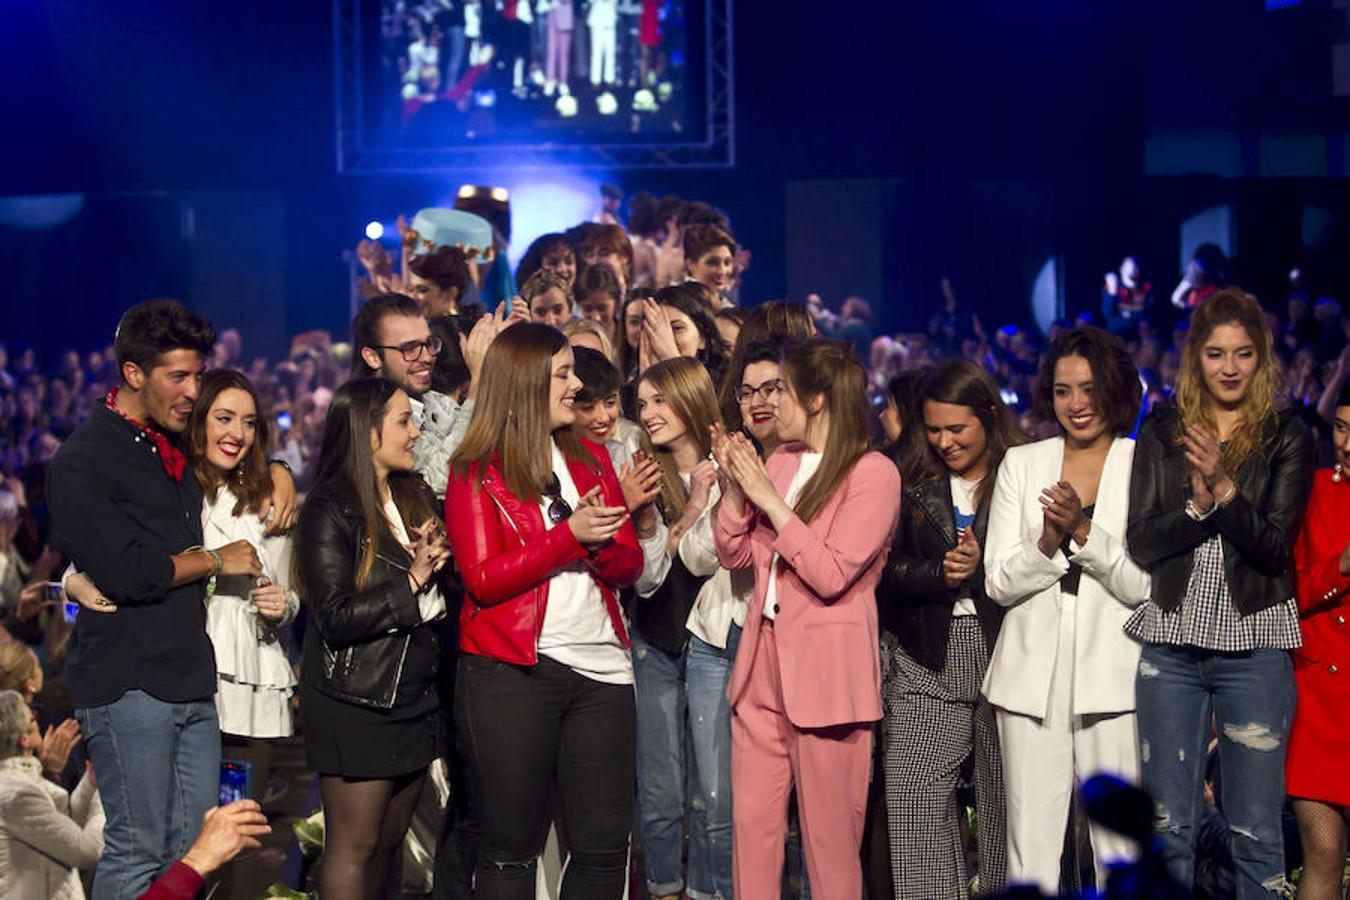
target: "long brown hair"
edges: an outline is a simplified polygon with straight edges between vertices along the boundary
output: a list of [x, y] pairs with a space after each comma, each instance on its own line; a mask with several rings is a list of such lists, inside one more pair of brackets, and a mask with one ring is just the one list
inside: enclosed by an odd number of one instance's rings
[[791, 346], [785, 352], [783, 366], [784, 381], [804, 408], [816, 397], [822, 397], [830, 418], [830, 425], [819, 467], [803, 487], [794, 509], [803, 522], [810, 522], [820, 513], [863, 455], [869, 450], [869, 409], [866, 392], [867, 379], [865, 370], [847, 342], [814, 338]]
[[[518, 499], [537, 496], [552, 474], [549, 402], [553, 355], [568, 347], [567, 339], [554, 327], [532, 323], [518, 323], [505, 330], [492, 343], [483, 362], [475, 410], [464, 439], [450, 460], [451, 471], [463, 477], [475, 466], [475, 486], [479, 486], [487, 466], [496, 459], [505, 485]], [[568, 449], [560, 440], [559, 446]]]
[[[920, 400], [966, 406], [981, 423], [986, 435], [987, 469], [976, 491], [976, 506], [984, 503], [992, 492], [999, 466], [1008, 448], [1025, 443], [1025, 437], [1015, 423], [992, 377], [982, 368], [967, 360], [951, 360], [937, 367], [926, 376], [920, 388]], [[947, 474], [946, 467], [934, 458], [934, 465], [928, 468], [926, 480]], [[935, 457], [930, 446], [929, 455]]]
[[[702, 364], [691, 358], [679, 357], [654, 364], [641, 374], [638, 383], [648, 382], [665, 398], [669, 406], [685, 427], [686, 432], [697, 444], [701, 459], [711, 454], [711, 426], [719, 422], [716, 396], [710, 375]], [[669, 523], [679, 515], [688, 499], [688, 492], [670, 449], [654, 445], [644, 429], [641, 438], [642, 448], [660, 463], [664, 473], [661, 497], [662, 512]]]
[[[241, 373], [226, 368], [207, 372], [203, 377], [199, 394], [189, 421], [188, 432], [189, 458], [204, 495], [213, 503], [222, 485], [228, 485], [237, 500], [231, 514], [237, 517], [247, 510], [260, 511], [272, 493], [273, 484], [267, 460], [267, 454], [270, 441], [270, 425], [261, 400], [252, 382]], [[230, 389], [240, 390], [250, 396], [255, 407], [256, 426], [254, 440], [248, 451], [231, 472], [224, 472], [208, 462], [206, 455], [206, 427], [211, 408], [222, 393]]]
[[[396, 544], [378, 495], [371, 440], [373, 434], [379, 436], [390, 400], [401, 388], [394, 382], [381, 378], [358, 378], [347, 382], [335, 392], [326, 421], [318, 457], [312, 494], [331, 484], [341, 485], [355, 495], [364, 528], [355, 579], [358, 590], [366, 586], [382, 537], [389, 543]], [[427, 497], [421, 475], [411, 472], [390, 472], [388, 479], [389, 492], [409, 533], [436, 514]], [[296, 579], [303, 589], [303, 579]]]
[[1273, 434], [1277, 423], [1277, 406], [1282, 384], [1281, 372], [1273, 356], [1272, 338], [1265, 316], [1256, 300], [1238, 289], [1224, 289], [1210, 296], [1194, 311], [1183, 350], [1177, 383], [1176, 400], [1179, 416], [1175, 441], [1180, 443], [1186, 428], [1193, 424], [1201, 425], [1217, 438], [1219, 433], [1211, 395], [1204, 381], [1202, 361], [1205, 346], [1219, 325], [1233, 325], [1244, 329], [1255, 346], [1258, 362], [1249, 389], [1241, 404], [1239, 422], [1223, 448], [1224, 464], [1229, 472], [1236, 474], [1249, 457]]

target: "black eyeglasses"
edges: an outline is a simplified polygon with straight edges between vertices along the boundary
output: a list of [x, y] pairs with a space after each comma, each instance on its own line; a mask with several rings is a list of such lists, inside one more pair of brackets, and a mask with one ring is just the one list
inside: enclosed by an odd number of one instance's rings
[[543, 494], [551, 501], [547, 509], [547, 515], [552, 525], [556, 526], [567, 520], [573, 513], [572, 507], [561, 495], [561, 485], [557, 474], [553, 472], [543, 487]]
[[398, 345], [370, 345], [375, 349], [390, 349], [399, 351], [405, 362], [415, 362], [421, 355], [424, 350], [434, 357], [442, 350], [444, 345], [441, 337], [433, 336], [424, 341], [411, 341]]
[[782, 389], [782, 382], [778, 379], [772, 379], [756, 387], [743, 384], [735, 389], [735, 396], [738, 402], [744, 404], [751, 402], [756, 395], [762, 396], [765, 402], [772, 403], [777, 395]]

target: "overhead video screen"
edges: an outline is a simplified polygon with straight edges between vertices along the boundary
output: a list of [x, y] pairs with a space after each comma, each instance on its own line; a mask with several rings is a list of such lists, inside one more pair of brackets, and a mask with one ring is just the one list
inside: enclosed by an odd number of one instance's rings
[[452, 168], [458, 165], [541, 165], [560, 163], [614, 167], [661, 164], [712, 165], [731, 163], [729, 0], [339, 0], [337, 29], [340, 163], [345, 171]]

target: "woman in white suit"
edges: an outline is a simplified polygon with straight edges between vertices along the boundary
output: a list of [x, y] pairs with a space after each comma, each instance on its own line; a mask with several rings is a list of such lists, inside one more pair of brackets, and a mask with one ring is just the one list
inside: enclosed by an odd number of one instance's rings
[[[1009, 883], [1032, 883], [1051, 896], [1058, 892], [1065, 829], [1074, 784], [1104, 770], [1136, 783], [1140, 774], [1133, 685], [1141, 646], [1122, 631], [1132, 609], [1149, 597], [1149, 576], [1127, 556], [1125, 544], [1134, 440], [1128, 438], [1138, 413], [1141, 393], [1137, 372], [1120, 340], [1097, 328], [1078, 327], [1060, 336], [1053, 345], [1039, 376], [1038, 401], [1059, 423], [1061, 436], [1008, 450], [999, 471], [990, 509], [985, 560], [987, 595], [1008, 609], [984, 682], [984, 692], [995, 709], [1005, 773]], [[1107, 863], [1135, 855], [1130, 841], [1093, 824], [1089, 829], [1100, 884]]]

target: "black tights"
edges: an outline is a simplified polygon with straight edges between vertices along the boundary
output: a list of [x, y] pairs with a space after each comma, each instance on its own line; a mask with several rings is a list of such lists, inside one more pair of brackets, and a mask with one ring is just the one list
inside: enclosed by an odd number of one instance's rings
[[422, 770], [393, 779], [350, 779], [339, 776], [320, 776], [320, 788], [324, 812], [325, 838], [320, 877], [320, 896], [327, 900], [376, 900], [394, 895], [388, 888], [393, 859], [407, 832], [414, 808], [425, 782], [426, 772]]

